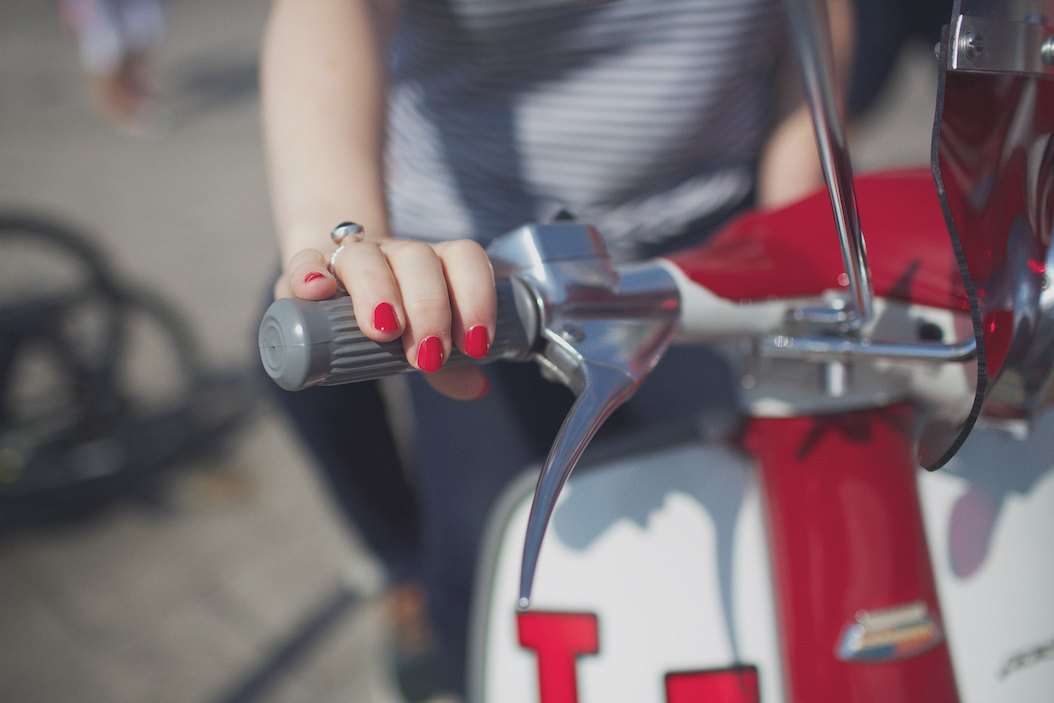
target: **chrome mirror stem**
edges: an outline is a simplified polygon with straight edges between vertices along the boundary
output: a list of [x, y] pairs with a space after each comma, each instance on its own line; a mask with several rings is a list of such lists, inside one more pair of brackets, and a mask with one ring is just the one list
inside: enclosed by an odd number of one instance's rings
[[801, 69], [805, 96], [811, 112], [821, 164], [832, 207], [836, 227], [841, 247], [854, 318], [852, 322], [856, 328], [866, 323], [873, 315], [872, 291], [853, 181], [853, 173], [844, 124], [839, 106], [839, 92], [833, 65], [833, 52], [825, 0], [784, 0], [790, 23], [791, 35]]

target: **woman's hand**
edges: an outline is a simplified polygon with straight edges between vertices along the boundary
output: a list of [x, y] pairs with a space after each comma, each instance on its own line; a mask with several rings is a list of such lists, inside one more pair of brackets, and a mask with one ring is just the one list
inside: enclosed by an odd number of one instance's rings
[[[454, 398], [466, 400], [483, 396], [489, 387], [486, 378], [479, 369], [469, 367], [441, 370], [454, 345], [469, 357], [482, 358], [488, 353], [495, 329], [496, 299], [493, 269], [481, 245], [468, 239], [431, 244], [406, 240], [386, 239], [346, 242], [334, 262], [335, 273], [349, 293], [360, 329], [368, 338], [381, 343], [401, 338], [409, 364], [426, 373], [426, 378], [437, 391]], [[292, 256], [275, 289], [276, 297], [294, 297], [307, 300], [324, 300], [336, 294], [338, 282], [328, 270], [326, 255], [315, 249], [304, 249]]]

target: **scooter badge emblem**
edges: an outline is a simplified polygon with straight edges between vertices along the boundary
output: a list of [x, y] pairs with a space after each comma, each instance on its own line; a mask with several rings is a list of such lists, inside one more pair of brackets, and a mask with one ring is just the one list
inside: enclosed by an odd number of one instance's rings
[[855, 621], [843, 630], [836, 651], [838, 658], [844, 661], [866, 661], [877, 662], [907, 658], [931, 649], [943, 641], [943, 633], [930, 614], [927, 605], [921, 601], [881, 610], [861, 611], [856, 614]]

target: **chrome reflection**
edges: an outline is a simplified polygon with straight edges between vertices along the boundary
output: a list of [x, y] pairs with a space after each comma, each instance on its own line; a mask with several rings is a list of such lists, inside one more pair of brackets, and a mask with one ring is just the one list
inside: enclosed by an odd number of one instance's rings
[[1054, 303], [1049, 292], [1050, 245], [1054, 227], [1054, 72], [1043, 60], [1044, 46], [1053, 32], [1054, 0], [958, 0], [941, 48], [941, 67], [932, 168], [968, 295], [979, 349], [974, 398], [964, 398], [959, 412], [925, 423], [918, 447], [921, 464], [936, 469], [952, 457], [982, 412], [1005, 418], [1030, 419], [1041, 409], [1049, 392], [1054, 371]]

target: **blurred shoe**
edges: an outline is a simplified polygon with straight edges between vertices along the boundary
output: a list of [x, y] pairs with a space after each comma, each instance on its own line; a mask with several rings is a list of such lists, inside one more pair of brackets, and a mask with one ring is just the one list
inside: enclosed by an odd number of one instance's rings
[[150, 58], [148, 52], [131, 52], [123, 57], [119, 64], [110, 71], [89, 75], [92, 93], [97, 110], [111, 125], [129, 136], [142, 137], [158, 136], [165, 131], [164, 110], [159, 111], [157, 105], [157, 90], [150, 64]]
[[456, 703], [460, 699], [454, 694], [455, 684], [442, 652], [437, 645], [428, 620], [426, 601], [421, 587], [414, 584], [395, 587], [385, 598], [385, 607], [392, 634], [391, 660], [392, 674], [400, 694], [407, 703]]
[[146, 101], [146, 96], [129, 84], [121, 70], [110, 72], [90, 75], [92, 95], [98, 110], [107, 121], [122, 130], [134, 129], [140, 121], [140, 116]]

